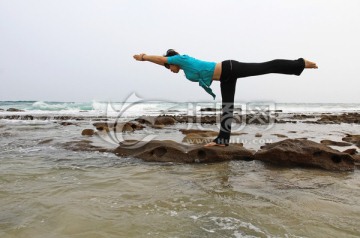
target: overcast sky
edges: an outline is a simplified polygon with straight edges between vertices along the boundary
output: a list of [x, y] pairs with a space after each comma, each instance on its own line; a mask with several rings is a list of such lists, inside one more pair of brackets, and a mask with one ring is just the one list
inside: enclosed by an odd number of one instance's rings
[[[82, 102], [94, 100], [105, 101], [124, 101], [132, 92], [147, 100], [166, 100], [183, 102], [194, 101], [212, 101], [212, 97], [195, 83], [188, 81], [182, 71], [176, 75], [163, 67], [147, 62], [137, 62], [131, 57], [137, 53], [161, 55], [169, 48], [174, 48], [182, 54], [186, 54], [202, 60], [218, 62], [228, 59], [232, 59], [244, 62], [260, 62], [277, 58], [294, 59], [301, 57], [317, 62], [319, 70], [305, 70], [301, 77], [284, 75], [269, 75], [239, 79], [237, 83], [236, 101], [315, 102], [331, 102], [360, 103], [360, 78], [359, 74], [360, 52], [360, 0], [354, 0], [246, 0], [185, 0], [181, 1], [151, 0], [0, 0], [0, 100], [20, 100], [71, 101]], [[220, 86], [219, 82], [213, 82], [211, 87], [217, 96], [217, 101], [221, 101]]]

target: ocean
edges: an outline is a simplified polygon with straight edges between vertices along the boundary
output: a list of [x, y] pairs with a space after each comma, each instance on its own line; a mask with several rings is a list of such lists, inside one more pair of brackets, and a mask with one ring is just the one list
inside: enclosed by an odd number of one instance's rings
[[[332, 172], [313, 168], [281, 167], [267, 164], [257, 161], [234, 161], [210, 164], [151, 163], [128, 157], [119, 157], [112, 153], [87, 150], [74, 151], [65, 145], [84, 140], [105, 148], [116, 148], [118, 141], [110, 141], [100, 136], [87, 137], [80, 134], [85, 129], [95, 129], [93, 123], [100, 121], [127, 121], [140, 116], [175, 115], [203, 115], [220, 113], [221, 104], [208, 102], [188, 102], [184, 103], [136, 100], [123, 102], [84, 102], [0, 101], [0, 237], [165, 237], [360, 237], [360, 173], [358, 169], [351, 172]], [[347, 134], [360, 135], [359, 123], [310, 124], [299, 121], [295, 123], [272, 124], [264, 128], [252, 125], [239, 128], [244, 134], [238, 137], [244, 142], [244, 147], [256, 150], [263, 144], [280, 140], [273, 134], [280, 133], [290, 138], [305, 137], [318, 142], [324, 139], [339, 141]], [[334, 115], [360, 112], [360, 104], [320, 104], [259, 102], [245, 103], [239, 102], [234, 106], [244, 112], [255, 110], [283, 115]], [[165, 126], [161, 129], [149, 129], [133, 133], [135, 137], [142, 138], [146, 135], [156, 135], [156, 139], [169, 139], [181, 143], [183, 136], [178, 130], [190, 127], [187, 123]], [[210, 125], [206, 129], [218, 130], [217, 125]], [[253, 136], [259, 132], [263, 135], [259, 140]], [[213, 107], [218, 110], [201, 110]], [[346, 148], [333, 147], [342, 151]], [[8, 110], [14, 108], [22, 111]]]

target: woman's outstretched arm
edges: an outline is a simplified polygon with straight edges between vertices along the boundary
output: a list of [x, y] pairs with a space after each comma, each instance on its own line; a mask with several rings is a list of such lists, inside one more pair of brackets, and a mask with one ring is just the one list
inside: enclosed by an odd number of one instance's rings
[[158, 56], [142, 54], [138, 54], [133, 56], [137, 61], [147, 61], [160, 65], [164, 66], [165, 63], [167, 63], [167, 57], [162, 56]]

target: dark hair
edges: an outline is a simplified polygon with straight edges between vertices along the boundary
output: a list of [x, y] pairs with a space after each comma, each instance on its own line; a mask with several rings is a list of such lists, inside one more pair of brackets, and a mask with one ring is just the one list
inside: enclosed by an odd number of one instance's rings
[[[169, 57], [177, 55], [178, 55], [180, 54], [173, 49], [169, 49], [164, 56], [165, 57]], [[164, 63], [164, 65], [168, 70], [170, 67], [171, 66], [167, 63]]]

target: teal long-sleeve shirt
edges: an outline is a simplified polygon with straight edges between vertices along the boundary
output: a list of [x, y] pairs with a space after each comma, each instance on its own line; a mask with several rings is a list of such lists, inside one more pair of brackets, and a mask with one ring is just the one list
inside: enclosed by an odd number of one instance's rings
[[187, 55], [174, 55], [176, 56], [167, 57], [168, 64], [178, 65], [184, 72], [187, 79], [193, 82], [199, 82], [199, 86], [200, 86], [215, 99], [216, 95], [212, 91], [210, 87], [211, 83], [212, 83], [212, 79], [216, 64], [215, 62], [208, 62], [196, 59]]

